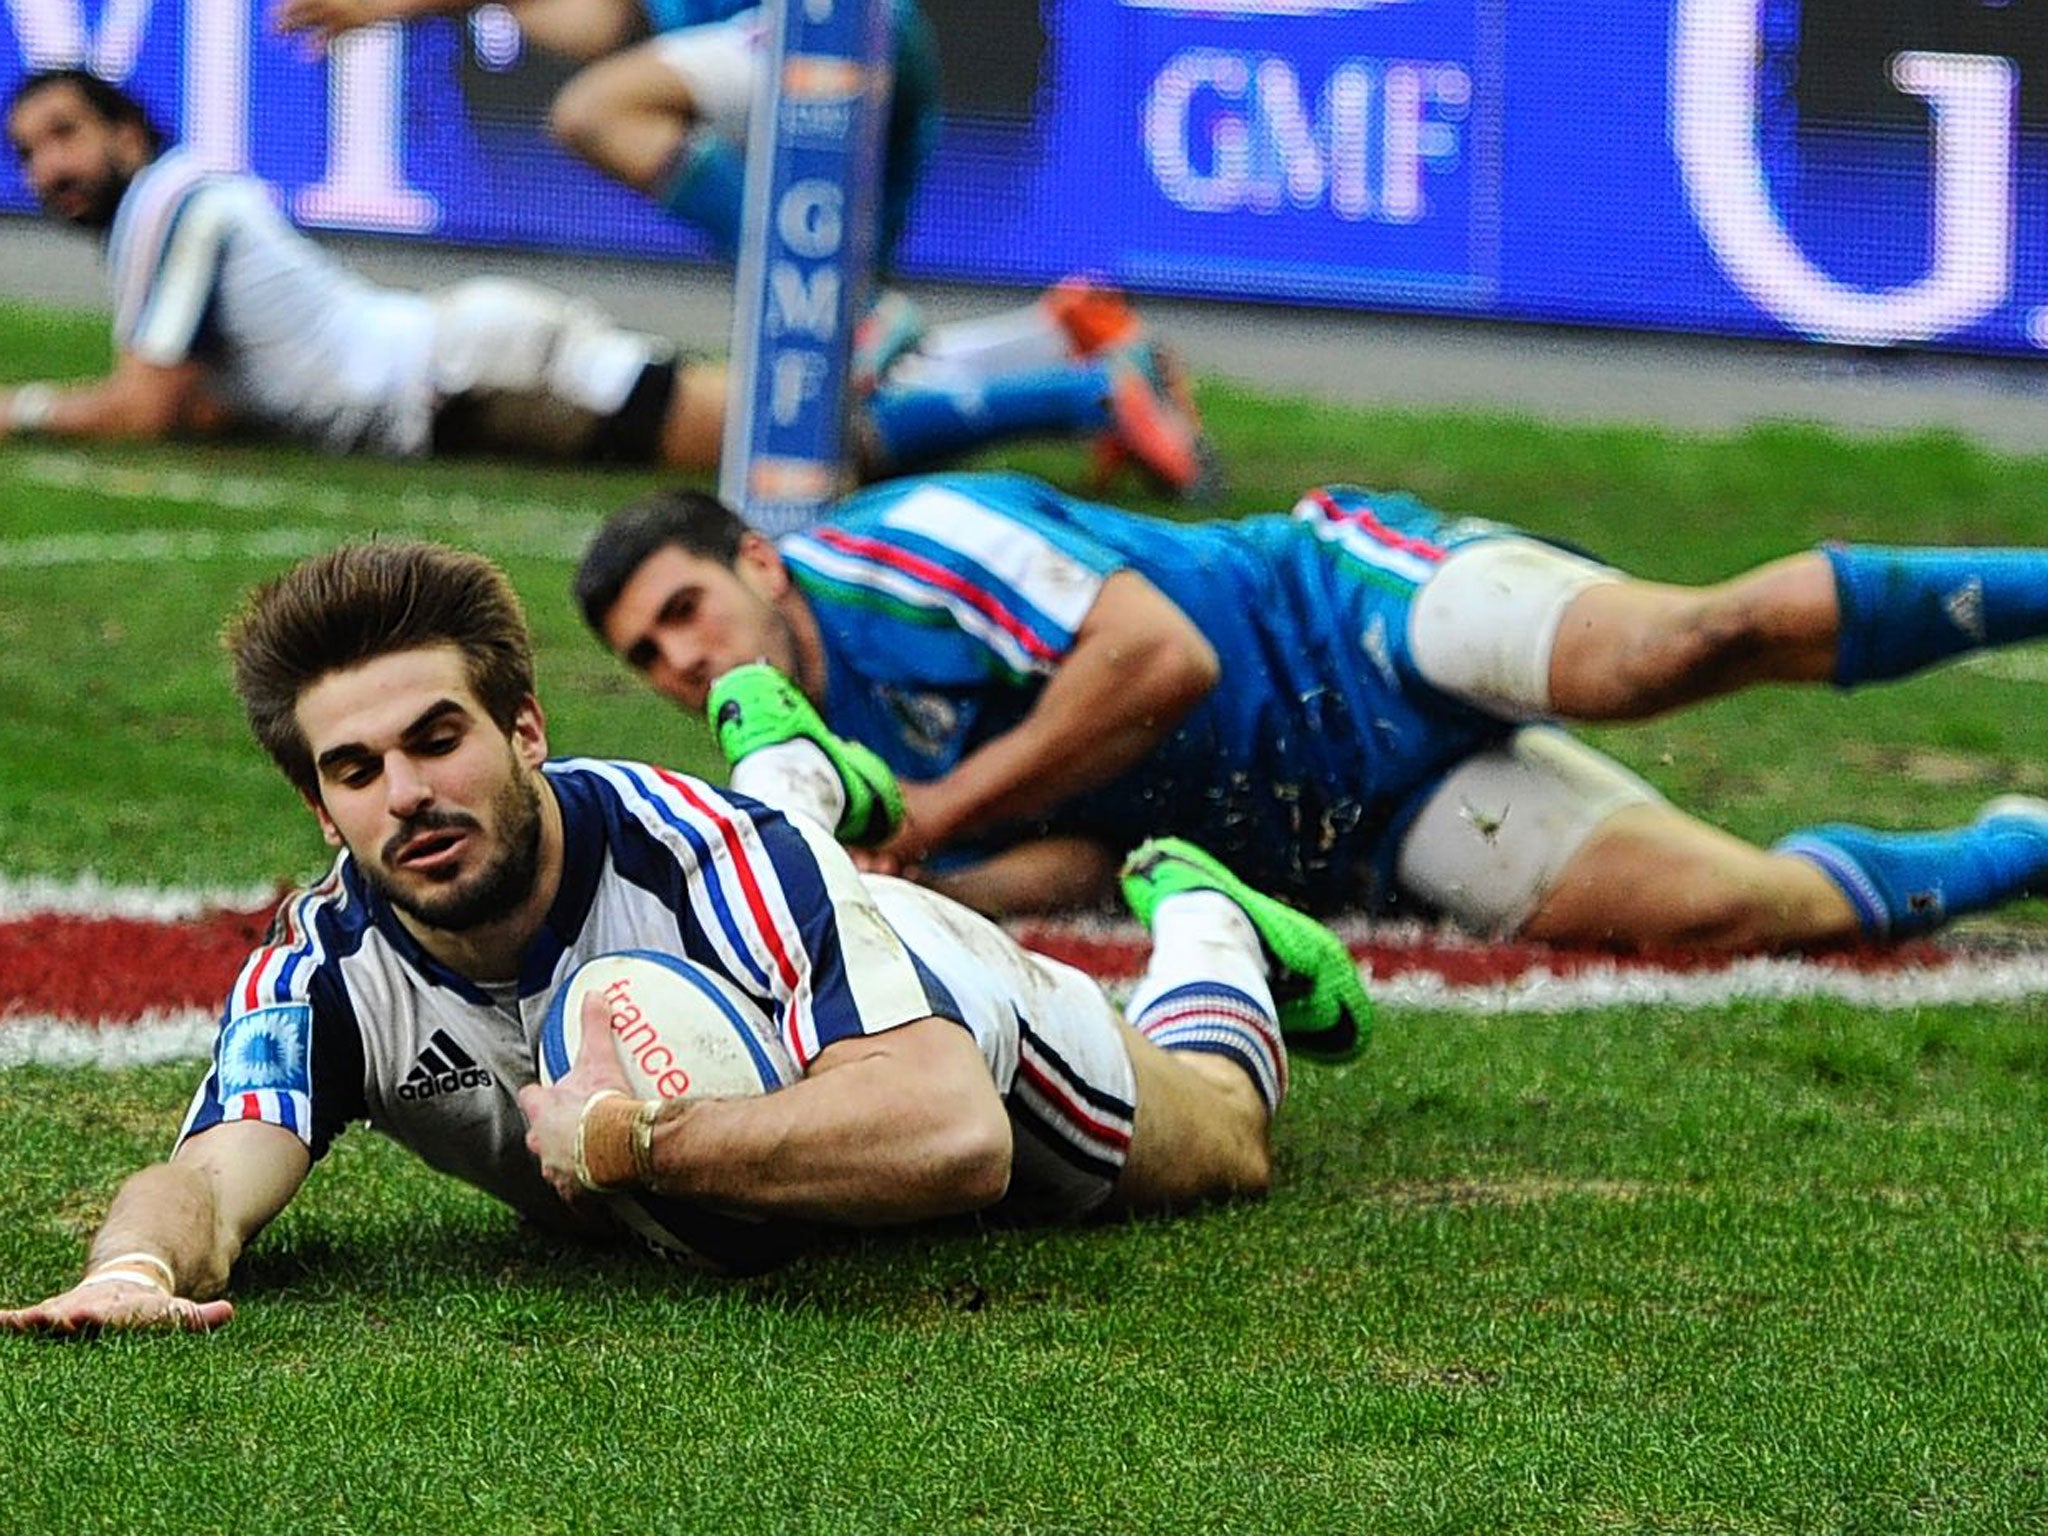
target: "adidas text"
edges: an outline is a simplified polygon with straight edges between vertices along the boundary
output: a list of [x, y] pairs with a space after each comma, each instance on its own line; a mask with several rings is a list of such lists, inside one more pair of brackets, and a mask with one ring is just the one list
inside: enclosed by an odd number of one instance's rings
[[402, 1100], [422, 1100], [457, 1091], [494, 1085], [494, 1078], [485, 1068], [470, 1067], [459, 1071], [451, 1070], [432, 1075], [418, 1070], [398, 1086], [397, 1095]]

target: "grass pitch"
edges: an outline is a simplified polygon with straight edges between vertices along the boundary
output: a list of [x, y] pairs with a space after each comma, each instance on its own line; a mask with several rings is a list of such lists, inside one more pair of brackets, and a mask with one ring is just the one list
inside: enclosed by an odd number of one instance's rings
[[[2048, 1405], [2039, 1344], [2048, 1315], [2048, 1183], [2041, 1171], [2048, 1004], [1870, 1013], [1817, 1001], [1495, 1018], [1388, 1011], [1365, 1058], [1336, 1073], [1303, 1066], [1278, 1133], [1282, 1187], [1265, 1204], [1072, 1232], [943, 1231], [853, 1242], [756, 1282], [710, 1282], [641, 1257], [538, 1246], [498, 1209], [362, 1132], [344, 1141], [238, 1271], [239, 1318], [221, 1335], [63, 1347], [0, 1339], [0, 1526], [50, 1532], [246, 1527], [309, 1531], [2037, 1531], [2048, 1522]], [[239, 591], [311, 546], [371, 530], [447, 537], [500, 555], [530, 604], [556, 748], [710, 765], [703, 731], [642, 691], [583, 636], [565, 597], [572, 557], [599, 516], [651, 481], [499, 467], [341, 463], [263, 447], [100, 449], [0, 446], [0, 874], [236, 885], [307, 875], [326, 857], [303, 810], [245, 737], [212, 636]], [[1573, 539], [1649, 576], [1701, 580], [1830, 535], [1904, 542], [2048, 542], [2047, 462], [1997, 460], [1948, 437], [1855, 443], [1792, 427], [1725, 440], [1341, 410], [1211, 387], [1202, 397], [1235, 480], [1230, 511], [1278, 509], [1319, 479], [1385, 485]], [[1679, 798], [1752, 838], [1843, 813], [1892, 826], [1963, 820], [1987, 794], [2048, 782], [2041, 653], [2029, 648], [1854, 697], [1777, 690], [1597, 739]], [[169, 1067], [123, 1074], [0, 1073], [0, 1296], [23, 1301], [64, 1283], [118, 1178], [163, 1149], [196, 1073]], [[104, 361], [101, 321], [0, 309], [0, 356], [18, 377]], [[1056, 446], [1003, 459], [1074, 485], [1080, 455]], [[2035, 914], [1997, 923], [2030, 942]]]

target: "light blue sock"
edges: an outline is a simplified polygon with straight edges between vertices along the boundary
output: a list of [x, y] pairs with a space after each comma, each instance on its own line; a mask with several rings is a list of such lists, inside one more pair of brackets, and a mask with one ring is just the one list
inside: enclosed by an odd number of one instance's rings
[[1975, 823], [1950, 830], [1903, 833], [1879, 832], [1842, 823], [1799, 830], [1776, 845], [1774, 852], [1802, 857], [1819, 868], [1850, 900], [1865, 935], [1874, 939], [1904, 938], [1930, 932], [1952, 918], [1987, 909], [2048, 886], [2048, 816], [1994, 813]]
[[1059, 434], [1101, 431], [1110, 425], [1108, 369], [1099, 362], [1056, 366], [1003, 377], [972, 387], [949, 388], [915, 384], [885, 386], [870, 399], [868, 408], [878, 443], [881, 473], [901, 473], [1010, 438], [1038, 434]]
[[1970, 650], [2007, 644], [2048, 634], [2048, 551], [1985, 549], [1908, 549], [1877, 546], [1829, 545], [1822, 550], [1833, 566], [1841, 617], [1834, 683], [1841, 687], [1905, 676], [1932, 664]]
[[744, 198], [744, 160], [738, 147], [714, 133], [700, 129], [689, 132], [661, 183], [655, 187], [655, 199], [665, 212], [702, 230], [723, 258], [734, 260], [739, 247]]

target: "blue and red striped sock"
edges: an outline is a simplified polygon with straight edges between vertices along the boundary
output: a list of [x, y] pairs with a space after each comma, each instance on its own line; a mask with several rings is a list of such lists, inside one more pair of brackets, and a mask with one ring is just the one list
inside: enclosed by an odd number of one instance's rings
[[1195, 981], [1172, 987], [1140, 1002], [1141, 993], [1133, 998], [1132, 1026], [1163, 1050], [1208, 1053], [1230, 1061], [1245, 1071], [1272, 1115], [1277, 1112], [1287, 1089], [1287, 1061], [1276, 1018], [1269, 1007], [1242, 990], [1219, 982]]

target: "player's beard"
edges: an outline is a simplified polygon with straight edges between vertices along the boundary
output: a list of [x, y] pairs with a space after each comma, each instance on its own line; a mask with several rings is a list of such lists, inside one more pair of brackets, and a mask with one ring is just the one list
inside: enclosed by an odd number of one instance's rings
[[133, 180], [133, 174], [123, 171], [109, 158], [100, 174], [91, 180], [61, 184], [45, 196], [46, 203], [64, 191], [81, 190], [86, 194], [86, 203], [79, 211], [58, 215], [76, 226], [97, 232], [104, 232], [111, 226], [121, 202]]
[[390, 872], [389, 860], [403, 843], [419, 833], [438, 829], [471, 830], [478, 828], [477, 819], [464, 813], [428, 810], [411, 819], [386, 844], [381, 862], [361, 861], [374, 887], [392, 906], [427, 927], [450, 933], [464, 932], [496, 922], [515, 913], [532, 894], [540, 865], [541, 824], [540, 791], [533, 777], [515, 764], [513, 773], [490, 807], [499, 843], [497, 854], [481, 868], [446, 885], [420, 884], [402, 890]]

